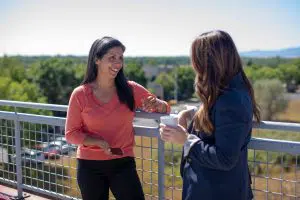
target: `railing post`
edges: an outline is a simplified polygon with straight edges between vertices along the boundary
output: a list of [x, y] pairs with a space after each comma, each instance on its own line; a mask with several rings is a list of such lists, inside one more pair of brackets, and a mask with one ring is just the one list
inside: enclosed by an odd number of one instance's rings
[[165, 180], [164, 176], [165, 166], [165, 161], [164, 154], [165, 150], [164, 141], [163, 142], [159, 136], [158, 138], [158, 194], [159, 200], [164, 200], [165, 198]]
[[22, 198], [23, 197], [22, 182], [22, 166], [21, 149], [21, 144], [20, 127], [20, 123], [18, 117], [18, 115], [16, 107], [14, 107], [15, 109], [15, 118], [14, 122], [15, 128], [15, 136], [16, 154], [16, 170], [17, 184], [18, 198]]

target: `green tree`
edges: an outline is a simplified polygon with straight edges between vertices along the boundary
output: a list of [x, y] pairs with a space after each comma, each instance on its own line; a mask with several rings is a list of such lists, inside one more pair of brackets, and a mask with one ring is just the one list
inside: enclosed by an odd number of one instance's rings
[[156, 77], [155, 82], [163, 87], [164, 91], [164, 96], [165, 100], [169, 100], [174, 98], [174, 79], [172, 75], [164, 72], [162, 72]]
[[244, 70], [248, 78], [252, 80], [250, 81], [254, 81], [253, 82], [259, 79], [260, 75], [259, 75], [258, 71], [261, 67], [261, 66], [254, 64], [244, 67]]
[[281, 72], [276, 68], [269, 67], [267, 66], [252, 65], [250, 66], [246, 66], [244, 69], [247, 76], [248, 77], [254, 82], [257, 80], [266, 79], [279, 79], [280, 75], [281, 77]]
[[295, 89], [296, 89], [296, 84], [299, 84], [300, 82], [300, 66], [298, 67], [297, 65], [293, 64], [283, 64], [278, 66], [278, 71], [280, 71], [280, 80], [286, 83], [287, 90], [289, 91], [289, 87], [293, 87], [293, 84]]
[[[0, 99], [3, 99], [17, 101], [32, 102], [43, 103], [47, 103], [47, 97], [43, 96], [38, 86], [25, 80], [18, 82], [13, 80], [9, 77], [0, 77]], [[52, 112], [42, 111], [36, 111], [32, 110], [31, 112], [35, 113], [39, 113], [41, 114], [46, 113], [50, 114]], [[21, 108], [17, 111], [21, 112], [25, 112], [29, 109], [25, 109]]]
[[147, 85], [147, 80], [145, 76], [144, 72], [142, 68], [142, 64], [138, 62], [128, 62], [124, 68], [124, 72], [126, 76], [128, 79], [136, 82], [144, 86], [145, 88]]
[[[194, 84], [195, 74], [191, 66], [181, 66], [173, 69], [170, 73], [166, 73], [164, 72], [160, 73], [155, 80], [155, 82], [161, 85], [164, 89], [164, 96], [166, 100], [174, 99], [174, 93], [175, 81], [177, 81], [178, 91], [177, 90], [178, 100], [184, 100], [188, 99], [192, 97], [194, 93]], [[177, 80], [175, 80], [176, 75], [177, 76]]]
[[250, 58], [247, 62], [246, 64], [247, 66], [251, 66], [253, 63], [252, 59]]
[[[31, 102], [46, 103], [47, 99], [41, 92], [38, 86], [28, 80], [28, 70], [21, 61], [19, 57], [9, 57], [5, 56], [2, 58], [0, 58], [0, 69], [2, 73], [0, 75], [0, 99], [12, 100], [17, 101]], [[24, 108], [19, 108], [18, 111], [21, 112], [26, 112], [31, 111], [29, 112], [39, 114], [46, 113], [51, 114], [51, 112]], [[9, 107], [3, 107], [2, 110], [13, 110], [13, 108]]]
[[192, 68], [191, 66], [181, 66], [179, 67], [174, 69], [173, 74], [175, 73], [175, 69], [177, 73], [178, 95], [178, 100], [185, 100], [191, 98], [194, 92], [194, 85], [195, 73]]
[[[0, 77], [0, 99], [12, 100], [17, 101], [31, 102], [46, 103], [48, 99], [42, 95], [40, 91], [38, 86], [25, 80], [18, 82], [11, 79], [11, 77]], [[31, 124], [33, 128], [29, 129], [30, 123], [22, 122], [21, 127], [21, 134], [22, 142], [25, 146], [29, 146], [31, 143], [35, 143], [36, 138], [39, 140], [46, 135], [41, 133], [34, 130], [41, 130], [41, 124]], [[14, 153], [14, 142], [13, 138], [14, 134], [14, 128], [6, 128], [10, 122], [6, 120], [2, 119], [0, 121], [0, 130], [2, 137], [2, 144], [8, 144], [8, 149], [9, 153]], [[26, 113], [30, 112], [31, 114], [52, 115], [51, 111], [35, 109], [23, 108], [17, 108], [17, 111], [21, 113]], [[11, 111], [15, 111], [13, 107], [8, 107], [4, 106], [6, 107], [1, 107], [1, 110]]]
[[79, 76], [83, 76], [76, 73], [76, 69], [78, 68], [78, 64], [71, 59], [61, 58], [51, 58], [41, 62], [39, 65], [33, 66], [32, 73], [36, 76], [31, 76], [32, 80], [38, 84], [41, 89], [42, 93], [48, 98], [48, 103], [59, 104], [68, 104], [69, 97], [74, 88], [79, 85], [82, 80], [83, 79]]
[[10, 77], [11, 79], [15, 81], [20, 82], [25, 79], [26, 79], [25, 67], [19, 59], [5, 56], [4, 57], [0, 59], [0, 68], [1, 74], [0, 76], [6, 77]]
[[265, 66], [261, 68], [257, 71], [258, 77], [258, 79], [278, 79], [280, 76], [280, 72], [277, 68], [273, 68], [266, 66]]
[[261, 109], [261, 113], [263, 121], [264, 120], [275, 120], [276, 118], [276, 114], [280, 113], [286, 109], [288, 102], [286, 98], [285, 100], [284, 93], [284, 88], [282, 82], [276, 79], [272, 79], [274, 80], [259, 80], [254, 83], [255, 96], [256, 100], [259, 105]]

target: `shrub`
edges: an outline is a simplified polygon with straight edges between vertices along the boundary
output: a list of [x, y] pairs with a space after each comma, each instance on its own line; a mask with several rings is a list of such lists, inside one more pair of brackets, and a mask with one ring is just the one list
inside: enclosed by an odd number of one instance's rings
[[277, 114], [283, 111], [287, 108], [288, 102], [286, 98], [284, 96], [284, 89], [283, 85], [280, 81], [276, 79], [271, 79], [273, 80], [259, 80], [254, 83], [255, 96], [256, 100], [259, 105], [261, 109], [261, 115], [263, 120], [273, 120], [276, 118], [276, 114]]

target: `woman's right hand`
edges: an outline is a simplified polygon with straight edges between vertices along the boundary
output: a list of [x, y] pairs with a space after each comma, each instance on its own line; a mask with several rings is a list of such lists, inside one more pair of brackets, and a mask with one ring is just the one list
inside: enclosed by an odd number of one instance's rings
[[107, 155], [111, 155], [112, 154], [111, 151], [110, 146], [105, 140], [99, 139], [98, 143], [97, 147], [98, 146], [104, 150], [104, 151]]
[[112, 155], [110, 148], [110, 146], [105, 140], [104, 141], [102, 137], [96, 137], [86, 136], [85, 141], [84, 139], [83, 145], [88, 146], [97, 146], [104, 150], [104, 152], [108, 155]]

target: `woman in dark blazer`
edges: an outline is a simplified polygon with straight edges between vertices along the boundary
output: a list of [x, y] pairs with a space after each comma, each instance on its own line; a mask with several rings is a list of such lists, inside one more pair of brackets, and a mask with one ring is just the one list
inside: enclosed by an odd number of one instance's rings
[[[247, 145], [251, 138], [252, 124], [253, 116], [258, 123], [260, 120], [260, 113], [255, 101], [253, 89], [243, 70], [241, 60], [234, 43], [229, 34], [223, 31], [210, 31], [202, 34], [193, 41], [191, 48], [191, 59], [193, 68], [196, 74], [195, 83], [195, 89], [202, 103], [199, 109], [194, 115], [191, 110], [185, 110], [179, 114], [179, 125], [175, 128], [169, 127], [161, 124], [160, 133], [163, 140], [183, 145], [183, 153], [181, 165], [181, 173], [183, 180], [183, 187], [182, 200], [248, 200], [253, 198], [251, 187], [251, 177], [249, 171], [247, 160]], [[188, 118], [192, 119], [189, 127], [187, 124]]]

